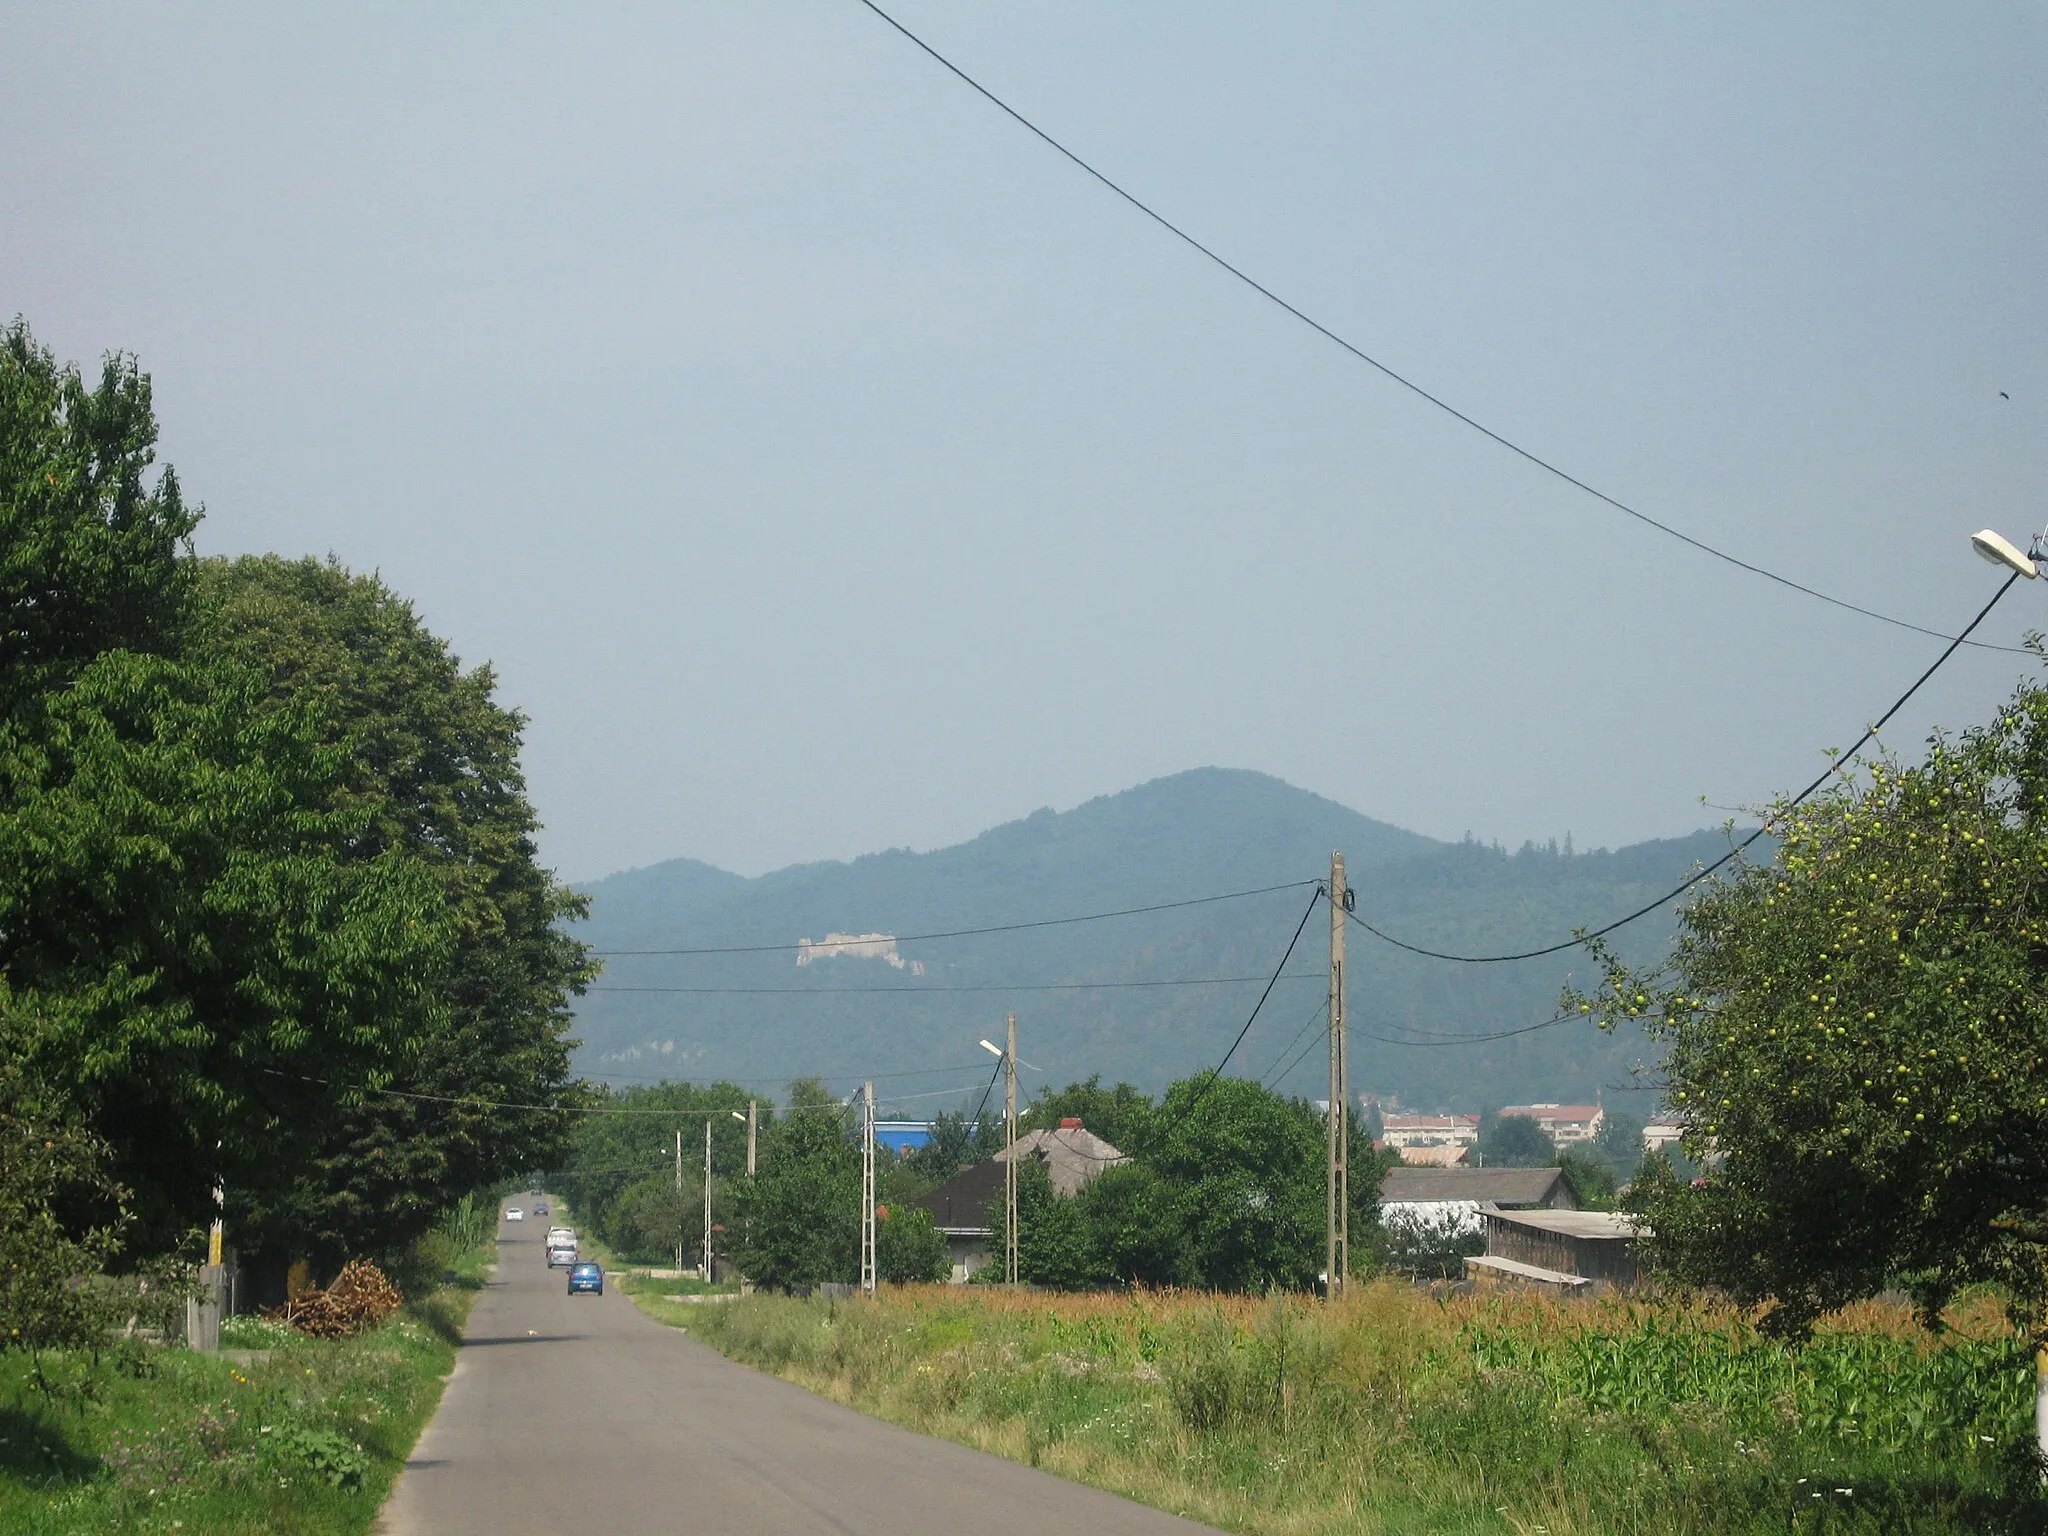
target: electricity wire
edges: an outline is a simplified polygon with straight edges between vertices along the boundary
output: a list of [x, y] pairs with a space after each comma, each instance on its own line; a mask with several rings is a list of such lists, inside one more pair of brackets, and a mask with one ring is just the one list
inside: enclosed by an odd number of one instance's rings
[[[450, 1096], [360, 1084], [356, 1085], [338, 1084], [329, 1079], [265, 1068], [265, 1074], [352, 1092], [477, 1108], [602, 1116], [661, 1116], [672, 1118], [725, 1115], [731, 1111], [731, 1105], [714, 1109], [635, 1109], [491, 1100], [473, 1096]], [[845, 1105], [835, 1104], [827, 1106], [795, 1106], [782, 1110], [783, 1114], [825, 1111], [839, 1112]]]
[[[936, 932], [887, 936], [896, 943], [919, 942], [1048, 928], [1186, 908], [1303, 888], [1312, 881], [1294, 881], [1264, 887], [1079, 915]], [[798, 946], [782, 942], [777, 944], [634, 950], [590, 950], [590, 955], [607, 958], [626, 957], [715, 955], [786, 952]], [[810, 942], [809, 950], [836, 949], [874, 942], [870, 938], [852, 937]]]
[[[1302, 1039], [1327, 1012], [1329, 1004], [1327, 997], [1310, 1016], [1297, 1032], [1272, 1059], [1275, 1066], [1288, 1055]], [[1273, 1069], [1271, 1065], [1258, 1079], [1263, 1085], [1271, 1086], [1274, 1081]], [[1291, 1062], [1286, 1071], [1294, 1070]]]
[[1317, 903], [1325, 898], [1324, 887], [1318, 882], [1271, 978], [1231, 1046], [1186, 1107], [1176, 1118], [1184, 1120], [1191, 1116], [1213, 1086], [1248, 1034], [1280, 978]]
[[[1537, 958], [1571, 949], [1615, 931], [1659, 909], [1701, 883], [1744, 852], [1771, 829], [1771, 818], [1767, 818], [1729, 851], [1653, 901], [1597, 929], [1575, 933], [1572, 938], [1539, 948], [1510, 953], [1475, 955], [1438, 951], [1399, 939], [1349, 911], [1347, 918], [1370, 935], [1396, 948], [1423, 957], [1464, 964], [1493, 964]], [[1777, 810], [1780, 815], [1797, 807], [1840, 773], [1957, 650], [2019, 578], [2017, 570], [2007, 578], [1961, 634], [1951, 639], [1939, 656], [1847, 750], [1835, 758], [1821, 774]]]
[[1282, 1084], [1308, 1057], [1317, 1043], [1312, 1039], [1302, 1044], [1299, 1051], [1280, 1072], [1271, 1076], [1269, 1080], [1261, 1080], [1269, 1087], [1277, 1092]]
[[[1822, 602], [1892, 626], [1935, 638], [1950, 638], [1943, 633], [1845, 600], [1753, 563], [1692, 536], [1603, 491], [1488, 426], [1334, 331], [1218, 253], [1044, 130], [872, 0], [858, 1], [897, 33], [1021, 127], [1145, 217], [1284, 312], [1403, 389], [1541, 471], [1646, 526], [1715, 559]], [[2023, 648], [1971, 641], [1976, 648], [2019, 653]]]
[[[592, 986], [586, 990], [595, 993], [694, 995], [821, 995], [898, 994], [1141, 989], [1262, 983], [1266, 978], [1261, 975], [1104, 982], [951, 984], [826, 987], [726, 987]], [[1290, 981], [1310, 978], [1299, 975], [1283, 978]]]
[[[1365, 1030], [1369, 1037], [1383, 1043], [1424, 1047], [1441, 1047], [1478, 1044], [1506, 1039], [1551, 1028], [1574, 1019], [1589, 1017], [1575, 1012], [1569, 1012], [1529, 1025], [1503, 1031], [1481, 1034], [1455, 1034], [1445, 1033], [1435, 1038], [1407, 1039]], [[1434, 1032], [1417, 1031], [1418, 1034], [1430, 1034]]]

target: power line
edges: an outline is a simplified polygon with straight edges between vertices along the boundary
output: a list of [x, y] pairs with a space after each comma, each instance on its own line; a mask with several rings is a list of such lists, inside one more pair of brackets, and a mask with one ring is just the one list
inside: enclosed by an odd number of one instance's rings
[[[927, 56], [1047, 146], [1140, 213], [1238, 281], [1385, 378], [1543, 472], [1652, 529], [1722, 562], [1840, 609], [1933, 638], [1950, 638], [1941, 632], [1853, 603], [1782, 575], [1702, 541], [1610, 495], [1486, 425], [1334, 331], [1256, 279], [1145, 202], [1018, 111], [872, 0], [859, 2]], [[1972, 641], [1979, 649], [2023, 653], [2023, 648]]]
[[[1329, 1003], [1327, 997], [1309, 1017], [1297, 1032], [1280, 1050], [1273, 1059], [1274, 1066], [1288, 1056], [1328, 1010]], [[1269, 1086], [1273, 1076], [1272, 1065], [1257, 1078], [1261, 1083]], [[1294, 1068], [1291, 1062], [1286, 1070], [1290, 1071]]]
[[[1373, 936], [1398, 949], [1424, 957], [1465, 964], [1490, 964], [1532, 959], [1574, 948], [1624, 927], [1671, 902], [1705, 880], [1740, 855], [1771, 829], [1768, 818], [1725, 854], [1651, 902], [1599, 928], [1544, 947], [1513, 953], [1474, 955], [1437, 951], [1394, 937], [1352, 912], [1348, 919]], [[1825, 770], [1781, 808], [1787, 812], [1797, 807], [1843, 770], [1954, 653], [2020, 577], [2017, 571], [2008, 575], [1991, 599], [1901, 696], [1846, 751], [1835, 758]]]
[[[1199, 906], [1301, 888], [1314, 882], [1295, 881], [1286, 883], [1195, 898], [1070, 916], [946, 931], [887, 936], [897, 943], [919, 942], [1048, 928]], [[784, 952], [798, 947], [787, 943], [778, 944], [635, 950], [589, 950], [590, 955], [608, 958], [629, 957], [713, 955]], [[867, 938], [855, 937], [811, 942], [809, 950], [836, 949], [874, 942]]]
[[[1262, 975], [1232, 976], [1105, 982], [989, 984], [935, 984], [930, 986], [772, 987], [682, 987], [592, 986], [587, 991], [607, 993], [690, 995], [826, 995], [960, 993], [994, 993], [1024, 991], [1073, 991], [1166, 988], [1260, 983], [1267, 979]], [[1282, 980], [1321, 979], [1297, 974]]]
[[[964, 1067], [957, 1066], [886, 1073], [853, 1072], [821, 1073], [758, 1074], [740, 1082], [794, 1081], [800, 1079], [810, 1079], [822, 1082], [841, 1081], [883, 1080], [953, 1074], [965, 1071]], [[616, 1079], [639, 1083], [689, 1082], [672, 1074], [655, 1075], [632, 1073], [588, 1072], [583, 1074], [585, 1081], [608, 1081]]]
[[1229, 1049], [1187, 1106], [1176, 1118], [1183, 1120], [1188, 1118], [1213, 1086], [1249, 1032], [1285, 968], [1303, 931], [1318, 902], [1324, 898], [1324, 888], [1318, 883], [1286, 948], [1267, 985]]
[[[1406, 1039], [1367, 1031], [1370, 1037], [1383, 1043], [1413, 1046], [1436, 1047], [1478, 1044], [1510, 1038], [1551, 1028], [1571, 1020], [1588, 1016], [1573, 1012], [1564, 1013], [1537, 1023], [1508, 1030], [1482, 1034], [1455, 1034], [1445, 1033], [1435, 1038], [1419, 1039]], [[1434, 1032], [1416, 1031], [1417, 1034], [1430, 1034]]]
[[[657, 1115], [671, 1118], [722, 1115], [730, 1111], [731, 1106], [709, 1109], [633, 1109], [489, 1100], [477, 1097], [441, 1095], [360, 1084], [339, 1084], [328, 1079], [264, 1068], [265, 1074], [352, 1092], [478, 1108], [605, 1116]], [[782, 1112], [786, 1114], [842, 1109], [842, 1104], [828, 1106], [792, 1106]]]
[[978, 1130], [981, 1123], [981, 1119], [994, 1085], [1005, 1064], [1003, 1059], [999, 1058], [974, 1114], [970, 1119], [969, 1124]]
[[1300, 1048], [1279, 1072], [1261, 1079], [1262, 1084], [1271, 1088], [1277, 1092], [1280, 1086], [1308, 1057], [1315, 1048], [1318, 1042], [1312, 1038], [1300, 1043]]

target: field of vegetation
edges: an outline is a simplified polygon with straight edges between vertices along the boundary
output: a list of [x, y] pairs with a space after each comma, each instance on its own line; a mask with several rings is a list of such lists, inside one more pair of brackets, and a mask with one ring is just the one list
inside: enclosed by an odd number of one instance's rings
[[482, 1286], [493, 1251], [487, 1241], [452, 1248], [459, 1224], [451, 1220], [421, 1244], [418, 1258], [445, 1264], [455, 1278], [424, 1294], [382, 1326], [353, 1339], [308, 1339], [277, 1323], [249, 1317], [227, 1320], [218, 1356], [132, 1340], [100, 1351], [0, 1355], [0, 1530], [12, 1536], [68, 1536], [84, 1532], [190, 1532], [197, 1536], [352, 1536], [368, 1530], [439, 1398], [470, 1303]]
[[2047, 1527], [2032, 1454], [2029, 1350], [1988, 1297], [1957, 1307], [1943, 1336], [1924, 1334], [1906, 1308], [1868, 1302], [1833, 1318], [1801, 1348], [1766, 1341], [1736, 1312], [1700, 1305], [1556, 1301], [1521, 1295], [1442, 1295], [1383, 1280], [1336, 1304], [1177, 1293], [1078, 1296], [905, 1286], [850, 1304], [759, 1295], [715, 1307], [663, 1307], [655, 1314], [734, 1357], [874, 1414], [1232, 1530], [1275, 1536], [1343, 1532], [1670, 1536], [1674, 1533], [2037, 1532]]

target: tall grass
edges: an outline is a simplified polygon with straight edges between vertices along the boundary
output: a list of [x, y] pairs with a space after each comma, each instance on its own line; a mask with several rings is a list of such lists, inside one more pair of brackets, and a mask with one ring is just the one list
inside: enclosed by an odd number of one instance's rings
[[1768, 1341], [1730, 1309], [1623, 1301], [1557, 1302], [1529, 1296], [1443, 1297], [1384, 1281], [1335, 1304], [1167, 1294], [1082, 1297], [905, 1288], [852, 1304], [755, 1297], [670, 1320], [734, 1355], [905, 1425], [972, 1444], [1236, 1530], [1265, 1533], [1380, 1532], [1665, 1533], [2042, 1531], [2038, 1473], [2029, 1458], [2031, 1379], [2026, 1347], [1988, 1304], [1963, 1310], [1950, 1337], [1921, 1335], [1903, 1308], [1862, 1307], [1796, 1350]]

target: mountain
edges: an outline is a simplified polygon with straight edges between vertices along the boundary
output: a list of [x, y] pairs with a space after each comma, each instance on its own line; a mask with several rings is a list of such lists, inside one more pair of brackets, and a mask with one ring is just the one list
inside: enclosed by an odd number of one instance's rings
[[[1045, 809], [950, 848], [803, 865], [748, 879], [684, 858], [588, 883], [593, 915], [577, 933], [607, 955], [605, 973], [579, 1007], [579, 1068], [595, 1079], [733, 1078], [774, 1094], [791, 1075], [822, 1074], [843, 1090], [873, 1076], [881, 1099], [906, 1111], [950, 1107], [978, 1094], [994, 1063], [976, 1044], [1017, 1011], [1027, 1088], [1098, 1074], [1152, 1089], [1213, 1064], [1237, 1034], [1294, 931], [1334, 848], [1344, 852], [1360, 918], [1423, 947], [1478, 953], [1538, 947], [1636, 908], [1727, 847], [1722, 831], [1592, 853], [1441, 842], [1394, 827], [1260, 773], [1209, 768], [1166, 777], [1058, 814]], [[1510, 1030], [1549, 1018], [1567, 975], [1592, 976], [1582, 951], [1508, 964], [1456, 965], [1402, 953], [1351, 925], [1347, 938], [1354, 1088], [1398, 1094], [1403, 1104], [1468, 1110], [1505, 1101], [1580, 1100], [1621, 1090], [1647, 1051], [1640, 1035], [1603, 1035], [1577, 1022], [1485, 1043], [1442, 1037]], [[1319, 907], [1232, 1068], [1314, 1098], [1326, 1073], [1319, 1014], [1326, 995], [1328, 915]], [[1674, 922], [1667, 908], [1617, 935], [1625, 958], [1648, 959], [1668, 944]], [[900, 936], [872, 953], [797, 948], [832, 933]], [[1194, 904], [1080, 924], [1044, 920], [1175, 902]], [[1221, 902], [1196, 899], [1282, 884], [1291, 888]], [[1043, 927], [914, 938], [1035, 921]], [[684, 955], [620, 951], [738, 950]]]

